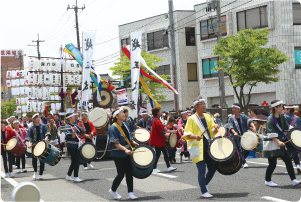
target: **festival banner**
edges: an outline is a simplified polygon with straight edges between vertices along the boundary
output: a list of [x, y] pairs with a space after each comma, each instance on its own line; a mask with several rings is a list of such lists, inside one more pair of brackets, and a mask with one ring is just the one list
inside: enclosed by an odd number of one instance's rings
[[116, 90], [117, 95], [118, 105], [121, 105], [128, 104], [128, 100], [127, 96], [126, 89], [119, 89], [121, 90]]
[[83, 69], [83, 73], [82, 92], [82, 97], [81, 102], [82, 110], [88, 110], [89, 99], [90, 85], [90, 68], [92, 64], [92, 60], [94, 48], [95, 33], [94, 31], [92, 32], [83, 32], [83, 61], [82, 65]]
[[138, 109], [137, 109], [139, 89], [139, 83], [140, 67], [141, 47], [142, 42], [141, 40], [142, 32], [140, 31], [138, 32], [134, 32], [130, 34], [131, 42], [131, 81], [132, 99], [131, 103], [135, 118], [139, 117], [138, 116]]

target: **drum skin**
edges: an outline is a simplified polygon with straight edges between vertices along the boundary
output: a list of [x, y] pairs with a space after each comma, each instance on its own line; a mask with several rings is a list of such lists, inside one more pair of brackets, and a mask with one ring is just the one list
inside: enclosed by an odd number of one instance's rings
[[241, 145], [245, 150], [250, 151], [258, 152], [263, 150], [263, 136], [253, 132], [249, 131], [247, 132], [245, 132], [241, 138]]
[[131, 155], [132, 171], [133, 176], [139, 179], [144, 179], [151, 175], [153, 169], [153, 165], [156, 159], [155, 152], [150, 146], [146, 145], [140, 145], [133, 150], [135, 151], [144, 151], [146, 152], [141, 152], [133, 153], [133, 155]]
[[218, 172], [224, 175], [231, 175], [239, 171], [242, 165], [242, 160], [236, 147], [235, 144], [231, 138], [227, 137], [216, 137], [211, 143], [209, 148], [209, 152], [208, 152], [210, 157], [214, 162], [215, 165]]
[[78, 149], [79, 154], [80, 158], [80, 162], [82, 163], [85, 162], [85, 163], [91, 161], [92, 161], [96, 158], [97, 154], [97, 149], [95, 145], [89, 142], [82, 144]]
[[169, 134], [165, 134], [165, 144], [167, 148], [175, 148], [178, 140], [177, 139], [177, 134], [171, 133]]
[[135, 132], [135, 135], [133, 137], [134, 141], [138, 143], [140, 146], [140, 144], [144, 144], [148, 145], [150, 137], [150, 133], [147, 129], [141, 128], [139, 130], [138, 128]]
[[12, 138], [7, 142], [6, 149], [9, 153], [16, 157], [18, 157], [22, 156], [25, 152], [26, 149], [26, 145], [21, 141], [14, 137]]
[[293, 158], [299, 153], [301, 152], [301, 130], [297, 128], [293, 128], [288, 132], [287, 137], [289, 139], [285, 139], [285, 141], [287, 141], [293, 139], [293, 140], [287, 143], [286, 144], [287, 150], [290, 154], [290, 157]]
[[30, 148], [28, 148], [28, 144], [30, 142], [27, 140], [26, 139], [24, 143], [26, 147], [25, 153], [30, 159], [32, 156], [32, 147]]
[[96, 129], [100, 129], [105, 126], [106, 126], [109, 120], [109, 118], [108, 113], [103, 109], [97, 107], [90, 111], [90, 112], [88, 116], [89, 121], [91, 121], [94, 125]]
[[47, 143], [44, 141], [39, 141], [34, 148], [33, 153], [33, 155], [37, 157], [43, 163], [50, 164], [48, 165], [54, 166], [59, 162], [61, 158], [60, 156], [60, 152], [57, 147], [56, 147], [49, 143]]

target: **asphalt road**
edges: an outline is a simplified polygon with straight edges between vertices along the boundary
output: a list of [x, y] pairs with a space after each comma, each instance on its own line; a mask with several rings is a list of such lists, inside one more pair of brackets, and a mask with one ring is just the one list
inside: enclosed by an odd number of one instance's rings
[[[108, 191], [116, 175], [116, 171], [114, 163], [112, 159], [108, 159], [92, 162], [94, 169], [84, 170], [82, 164], [80, 167], [79, 178], [86, 180], [81, 183], [74, 183], [65, 180], [66, 174], [70, 164], [70, 158], [64, 158], [55, 166], [45, 165], [46, 170], [43, 175], [44, 180], [38, 180], [34, 181], [32, 177], [33, 173], [33, 169], [31, 165], [31, 159], [26, 158], [27, 173], [16, 174], [16, 169], [13, 169], [16, 177], [12, 179], [18, 183], [25, 181], [31, 181], [38, 186], [41, 192], [42, 201], [102, 201], [113, 200]], [[299, 201], [301, 197], [301, 185], [293, 188], [289, 176], [285, 173], [286, 169], [282, 161], [279, 160], [277, 167], [272, 178], [273, 182], [280, 186], [273, 188], [264, 185], [264, 178], [267, 165], [267, 159], [258, 158], [256, 159], [248, 159], [249, 169], [242, 169], [234, 175], [228, 176], [222, 175], [217, 172], [208, 187], [210, 192], [214, 197], [210, 201], [287, 201]], [[139, 197], [138, 201], [150, 201], [154, 200], [161, 201], [206, 201], [206, 199], [202, 198], [197, 178], [197, 170], [195, 164], [186, 162], [171, 165], [179, 168], [174, 172], [168, 172], [162, 156], [157, 167], [163, 172], [160, 174], [153, 174], [146, 179], [134, 179], [134, 194]], [[14, 186], [1, 177], [1, 198], [5, 201], [11, 201], [11, 193]], [[122, 200], [128, 200], [127, 187], [124, 180], [117, 191], [123, 197]], [[301, 181], [301, 175], [297, 175], [297, 179]], [[177, 153], [177, 161], [179, 161], [179, 156]], [[1, 165], [2, 175], [3, 173], [3, 166]]]

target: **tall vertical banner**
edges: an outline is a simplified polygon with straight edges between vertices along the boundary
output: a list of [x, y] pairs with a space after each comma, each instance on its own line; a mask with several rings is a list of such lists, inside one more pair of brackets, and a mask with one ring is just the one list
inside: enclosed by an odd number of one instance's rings
[[141, 39], [142, 33], [141, 31], [139, 32], [135, 32], [130, 34], [131, 42], [131, 79], [132, 95], [132, 99], [131, 103], [135, 118], [139, 117], [138, 116], [138, 106], [137, 106], [139, 91], [139, 83], [140, 67], [141, 47]]
[[90, 69], [92, 64], [92, 60], [94, 48], [95, 35], [95, 31], [91, 32], [83, 32], [83, 72], [82, 91], [81, 104], [82, 108], [80, 109], [84, 110], [88, 110], [89, 102], [90, 82]]

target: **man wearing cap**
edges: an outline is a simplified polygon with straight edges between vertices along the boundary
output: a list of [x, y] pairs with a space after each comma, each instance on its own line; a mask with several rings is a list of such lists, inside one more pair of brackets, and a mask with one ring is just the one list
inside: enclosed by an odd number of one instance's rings
[[[5, 174], [4, 178], [14, 177], [12, 170], [13, 170], [13, 155], [10, 153], [6, 151], [6, 145], [2, 145], [3, 144], [7, 144], [7, 143], [15, 134], [12, 130], [6, 127], [6, 121], [2, 120], [1, 122], [1, 153], [3, 161], [4, 171], [5, 169]], [[7, 161], [9, 162], [9, 166], [7, 166]]]
[[[208, 153], [209, 147], [209, 142], [211, 138], [213, 138], [219, 127], [219, 125], [214, 122], [210, 115], [205, 113], [206, 107], [205, 99], [201, 99], [194, 101], [194, 106], [196, 113], [190, 117], [188, 119], [184, 132], [184, 139], [187, 140], [187, 145], [189, 149], [190, 155], [192, 159], [192, 162], [196, 164], [198, 171], [198, 180], [200, 188], [202, 193], [202, 197], [209, 198], [213, 197], [209, 192], [207, 187], [214, 175], [216, 170], [213, 160], [210, 157]], [[206, 168], [206, 164], [208, 172], [205, 176]]]
[[[51, 135], [49, 131], [49, 129], [46, 124], [44, 124], [40, 123], [40, 118], [38, 113], [37, 113], [32, 116], [33, 118], [33, 123], [31, 127], [30, 126], [27, 134], [26, 139], [29, 140], [29, 144], [28, 148], [32, 148], [32, 151], [34, 151], [35, 143], [39, 143], [38, 142], [43, 140], [48, 141], [48, 139]], [[34, 153], [32, 156], [32, 164], [34, 169], [34, 173], [33, 178], [36, 179], [37, 177], [37, 160], [34, 156]], [[39, 179], [43, 179], [42, 175], [43, 175], [44, 168], [45, 164], [41, 162], [40, 161]]]
[[252, 132], [256, 133], [256, 128], [252, 120], [247, 116], [239, 113], [240, 111], [240, 106], [238, 103], [234, 103], [232, 106], [233, 115], [228, 119], [229, 128], [231, 137], [232, 137], [235, 142], [237, 148], [242, 158], [242, 167], [244, 168], [248, 168], [248, 166], [245, 159], [249, 154], [250, 151], [244, 150], [241, 145], [241, 136], [246, 132], [247, 132], [250, 127], [252, 127]]
[[151, 120], [148, 116], [147, 112], [143, 112], [142, 115], [142, 119], [139, 120], [137, 124], [137, 126], [141, 127], [139, 128], [144, 128], [150, 131], [151, 131]]
[[[94, 144], [95, 146], [96, 138], [96, 129], [94, 125], [91, 121], [88, 121], [88, 113], [87, 111], [83, 111], [81, 117], [82, 115], [82, 122], [81, 120], [78, 124], [79, 127], [83, 127], [84, 124], [85, 132], [85, 133], [82, 139], [82, 141], [83, 143], [88, 142], [90, 142]], [[87, 162], [89, 163], [84, 163], [84, 170], [88, 169], [87, 164], [90, 168], [94, 168], [92, 164], [91, 166], [91, 162]], [[91, 141], [94, 140], [95, 142]]]
[[[295, 106], [292, 104], [286, 104], [286, 106], [284, 106], [285, 110], [285, 112], [284, 116], [286, 120], [287, 123], [291, 126], [295, 128], [297, 128], [301, 129], [301, 119], [297, 116], [293, 114], [295, 110]], [[297, 173], [300, 174], [301, 172], [299, 155], [298, 153], [293, 159], [297, 168]]]

